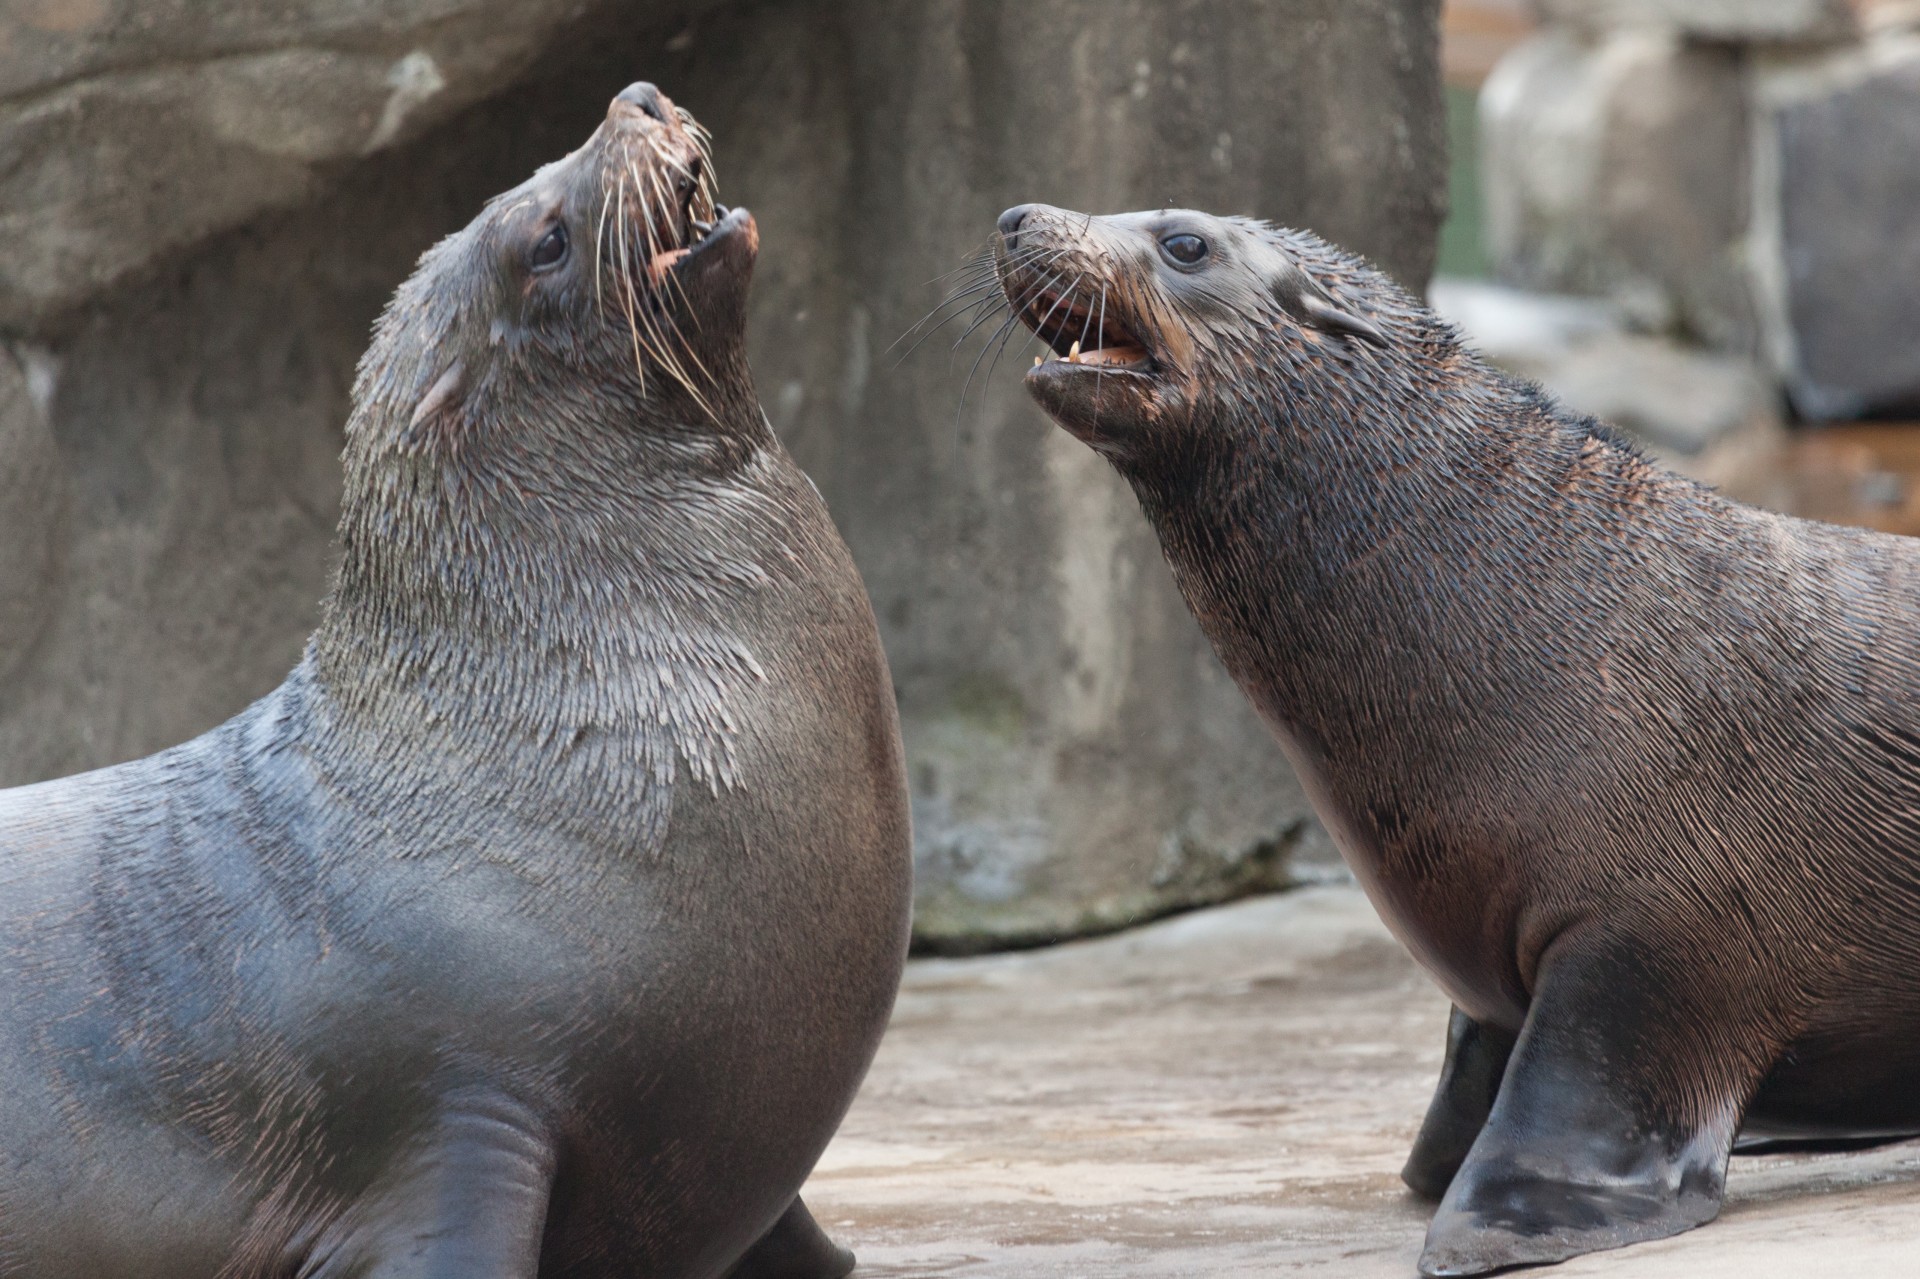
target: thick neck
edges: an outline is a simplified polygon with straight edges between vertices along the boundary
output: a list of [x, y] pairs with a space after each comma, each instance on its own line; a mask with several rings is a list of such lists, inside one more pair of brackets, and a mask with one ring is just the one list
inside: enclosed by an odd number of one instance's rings
[[726, 615], [790, 568], [780, 545], [787, 495], [777, 446], [690, 433], [581, 455], [523, 453], [483, 471], [468, 459], [387, 456], [352, 469], [342, 526], [343, 562], [308, 657], [317, 683], [340, 716], [363, 725], [362, 740], [390, 743], [407, 755], [496, 751], [530, 774], [528, 754], [558, 759], [580, 741], [653, 735], [703, 775], [726, 772], [722, 702], [727, 688], [754, 678], [755, 658], [730, 637]]
[[[1377, 394], [1299, 399], [1276, 395], [1264, 420], [1241, 417], [1196, 428], [1188, 438], [1222, 443], [1199, 448], [1176, 464], [1123, 466], [1156, 530], [1183, 593], [1229, 669], [1276, 724], [1309, 730], [1345, 712], [1338, 698], [1392, 695], [1383, 684], [1402, 676], [1381, 654], [1419, 649], [1438, 611], [1452, 611], [1455, 572], [1505, 517], [1501, 509], [1530, 468], [1529, 448], [1512, 429], [1468, 416], [1455, 400], [1392, 386]], [[1537, 435], [1553, 429], [1546, 421], [1530, 420], [1522, 428]], [[1488, 392], [1506, 394], [1498, 381], [1488, 381]]]

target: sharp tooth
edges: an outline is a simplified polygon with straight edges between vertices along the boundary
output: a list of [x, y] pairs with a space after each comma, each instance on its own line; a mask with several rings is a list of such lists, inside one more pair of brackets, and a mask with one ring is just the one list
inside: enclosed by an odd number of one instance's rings
[[1043, 363], [1043, 357], [1037, 354], [1034, 359], [1034, 366], [1037, 367]]
[[1076, 339], [1071, 345], [1068, 357], [1069, 362], [1079, 362], [1081, 343]]

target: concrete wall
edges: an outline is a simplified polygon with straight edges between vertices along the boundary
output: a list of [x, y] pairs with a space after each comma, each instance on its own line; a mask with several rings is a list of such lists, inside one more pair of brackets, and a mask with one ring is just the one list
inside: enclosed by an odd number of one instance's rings
[[[4, 20], [41, 24], [0, 41], [0, 84], [10, 59], [66, 57], [70, 72], [0, 102], [0, 147], [28, 155], [48, 113], [65, 112], [62, 168], [14, 168], [0, 184], [0, 225], [34, 232], [0, 238], [0, 594], [0, 782], [18, 783], [134, 757], [204, 730], [272, 686], [296, 658], [330, 574], [346, 390], [372, 316], [424, 246], [469, 218], [481, 201], [579, 142], [629, 79], [653, 78], [715, 131], [723, 199], [754, 208], [765, 235], [750, 343], [761, 396], [778, 431], [822, 487], [868, 578], [897, 677], [915, 790], [923, 942], [957, 950], [1083, 931], [1285, 880], [1310, 828], [1299, 789], [1184, 612], [1131, 497], [1095, 458], [1049, 427], [1017, 388], [1017, 354], [958, 406], [971, 347], [952, 358], [937, 338], [902, 364], [889, 346], [942, 296], [932, 281], [982, 245], [1000, 208], [1028, 199], [1105, 211], [1177, 202], [1311, 226], [1363, 252], [1416, 288], [1428, 272], [1444, 187], [1435, 0], [1051, 0], [873, 0], [525, 7], [508, 23], [483, 2], [421, 0], [391, 27], [348, 0], [280, 4], [302, 47], [357, 50], [363, 109], [291, 161], [279, 137], [248, 141], [245, 112], [195, 97], [208, 65], [271, 55], [280, 29], [210, 25], [206, 15], [259, 6], [149, 5], [145, 21], [172, 43], [143, 50], [118, 0], [37, 0]], [[236, 199], [187, 211], [125, 194], [157, 173], [190, 185], [210, 146], [194, 129], [156, 127], [140, 148], [92, 145], [128, 128], [128, 115], [73, 106], [145, 66], [151, 114], [218, 123]], [[338, 80], [274, 80], [274, 128], [297, 115], [300, 93], [336, 100]], [[471, 53], [474, 29], [498, 29], [486, 59]]]

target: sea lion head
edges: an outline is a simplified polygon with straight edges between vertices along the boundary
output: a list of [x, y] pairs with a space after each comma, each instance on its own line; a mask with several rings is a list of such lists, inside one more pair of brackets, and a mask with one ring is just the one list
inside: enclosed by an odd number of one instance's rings
[[549, 432], [725, 432], [752, 402], [744, 358], [745, 303], [759, 238], [751, 214], [716, 204], [708, 136], [692, 117], [649, 84], [637, 83], [613, 98], [604, 121], [583, 146], [490, 202], [473, 222], [429, 249], [382, 316], [357, 379], [347, 465], [381, 456], [462, 457], [477, 465], [492, 450], [529, 447], [528, 422], [537, 421]]
[[993, 251], [1002, 290], [1015, 313], [1049, 349], [1024, 378], [1030, 393], [1063, 427], [1120, 465], [1204, 445], [1209, 434], [1246, 422], [1250, 410], [1312, 392], [1327, 364], [1376, 366], [1418, 320], [1416, 307], [1370, 268], [1310, 235], [1246, 218], [1170, 209], [1099, 217], [1030, 203], [1003, 213]]

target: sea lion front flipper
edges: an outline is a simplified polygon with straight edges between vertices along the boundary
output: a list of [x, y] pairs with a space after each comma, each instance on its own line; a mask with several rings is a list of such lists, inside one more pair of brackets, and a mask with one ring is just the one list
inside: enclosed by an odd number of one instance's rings
[[1729, 1153], [1741, 1108], [1769, 1058], [1764, 1046], [1741, 1042], [1736, 1027], [1756, 1025], [1749, 1003], [1758, 993], [1711, 982], [1670, 954], [1650, 950], [1645, 939], [1670, 931], [1640, 927], [1630, 940], [1559, 945], [1547, 959], [1490, 1115], [1436, 1211], [1419, 1265], [1422, 1276], [1460, 1276], [1547, 1262], [1678, 1233], [1711, 1220], [1720, 1208]]
[[495, 1092], [464, 1094], [331, 1226], [297, 1269], [301, 1279], [451, 1279], [535, 1279], [555, 1167], [555, 1153], [542, 1121], [528, 1108]]
[[1403, 1180], [1415, 1193], [1432, 1200], [1441, 1199], [1485, 1123], [1495, 1101], [1516, 1038], [1511, 1033], [1476, 1022], [1456, 1007], [1450, 1015], [1445, 1060], [1433, 1099], [1401, 1175]]
[[855, 1259], [851, 1252], [834, 1244], [812, 1217], [804, 1203], [797, 1196], [780, 1219], [728, 1272], [727, 1279], [840, 1279], [854, 1269]]

